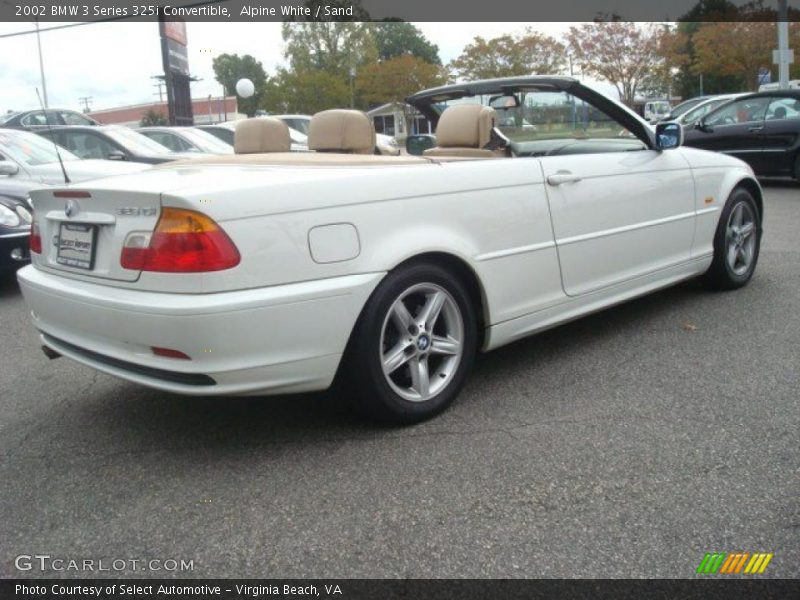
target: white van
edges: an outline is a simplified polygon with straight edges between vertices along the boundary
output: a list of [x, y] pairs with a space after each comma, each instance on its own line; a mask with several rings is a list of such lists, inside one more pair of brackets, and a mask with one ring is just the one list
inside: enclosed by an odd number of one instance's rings
[[666, 116], [671, 111], [671, 106], [669, 102], [665, 100], [660, 100], [656, 101], [649, 101], [644, 104], [643, 113], [644, 119], [651, 123], [656, 123]]
[[[758, 91], [760, 92], [780, 90], [780, 82], [772, 82], [760, 85]], [[788, 89], [800, 89], [800, 79], [797, 79], [788, 81]]]

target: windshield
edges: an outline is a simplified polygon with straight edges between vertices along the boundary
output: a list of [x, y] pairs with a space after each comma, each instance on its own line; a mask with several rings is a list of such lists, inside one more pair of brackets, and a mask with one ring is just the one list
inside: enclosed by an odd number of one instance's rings
[[310, 118], [296, 117], [277, 117], [282, 121], [289, 127], [307, 136], [309, 129]]
[[123, 127], [105, 128], [105, 133], [115, 141], [133, 153], [141, 155], [163, 155], [172, 153], [168, 148], [135, 131]]
[[440, 114], [448, 107], [457, 104], [476, 104], [489, 105], [490, 101], [496, 113], [496, 126], [511, 142], [522, 142], [559, 139], [577, 139], [618, 138], [625, 135], [625, 128], [598, 109], [567, 92], [545, 91], [536, 90], [516, 93], [516, 100], [512, 97], [501, 97], [485, 95], [455, 99], [436, 103], [431, 106]]
[[[2, 130], [0, 134], [0, 153], [20, 164], [32, 166], [54, 163], [58, 161], [54, 143], [33, 133], [22, 131]], [[64, 148], [59, 146], [58, 151], [63, 161], [79, 160], [79, 158]]]
[[187, 128], [180, 131], [184, 136], [204, 152], [216, 154], [229, 154], [233, 152], [232, 146], [224, 142], [210, 133], [200, 130]]
[[698, 106], [693, 109], [686, 112], [680, 120], [684, 125], [694, 125], [704, 116], [721, 105], [731, 100], [731, 97], [725, 97], [712, 100]]
[[702, 97], [690, 99], [680, 103], [673, 108], [670, 113], [673, 118], [676, 118], [685, 113], [707, 99], [708, 98]]
[[21, 113], [8, 113], [0, 118], [0, 124], [4, 124], [11, 120], [13, 118], [19, 115]]

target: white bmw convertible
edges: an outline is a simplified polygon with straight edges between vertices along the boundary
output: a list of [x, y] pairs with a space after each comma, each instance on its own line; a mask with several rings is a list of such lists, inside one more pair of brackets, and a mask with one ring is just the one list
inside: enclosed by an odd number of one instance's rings
[[350, 381], [362, 407], [381, 418], [398, 422], [414, 422], [442, 411], [460, 393], [478, 351], [487, 351], [574, 318], [690, 278], [701, 277], [711, 288], [733, 289], [749, 282], [758, 258], [763, 206], [760, 187], [747, 164], [728, 156], [682, 147], [681, 125], [661, 124], [655, 131], [632, 111], [567, 77], [524, 77], [459, 84], [420, 92], [407, 100], [437, 126], [437, 145], [420, 156], [375, 156], [375, 133], [364, 113], [337, 109], [316, 114], [309, 127], [310, 153], [291, 153], [287, 126], [273, 119], [249, 119], [236, 130], [236, 154], [168, 164], [145, 172], [33, 193], [32, 265], [18, 272], [21, 287], [48, 356], [63, 355], [107, 373], [161, 390], [192, 395], [261, 395], [326, 389], [338, 374]]

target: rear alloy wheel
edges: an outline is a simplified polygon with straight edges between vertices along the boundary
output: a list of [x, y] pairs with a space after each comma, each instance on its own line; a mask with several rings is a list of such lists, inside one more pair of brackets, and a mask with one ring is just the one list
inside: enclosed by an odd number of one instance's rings
[[460, 281], [439, 266], [420, 264], [408, 267], [387, 276], [367, 304], [354, 334], [350, 359], [350, 370], [362, 408], [371, 415], [385, 421], [400, 423], [413, 423], [437, 414], [454, 400], [465, 381], [476, 351], [476, 318], [469, 296]]
[[732, 192], [723, 210], [714, 239], [714, 258], [711, 266], [704, 277], [706, 282], [715, 289], [734, 289], [746, 285], [752, 277], [759, 256], [761, 230], [758, 210], [751, 193], [744, 189], [738, 188]]

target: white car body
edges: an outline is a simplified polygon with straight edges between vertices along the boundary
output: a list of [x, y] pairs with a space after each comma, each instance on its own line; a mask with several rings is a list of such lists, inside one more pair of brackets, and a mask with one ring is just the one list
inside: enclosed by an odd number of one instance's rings
[[[96, 181], [76, 188], [92, 195], [78, 200], [77, 216], [65, 216], [65, 202], [48, 190], [32, 194], [45, 250], [17, 275], [43, 344], [59, 353], [104, 372], [162, 390], [195, 395], [254, 395], [319, 390], [330, 386], [365, 302], [388, 273], [412, 258], [427, 257], [464, 269], [478, 286], [483, 327], [482, 350], [490, 350], [555, 325], [701, 274], [711, 265], [714, 235], [725, 200], [738, 184], [759, 188], [748, 165], [734, 158], [684, 147], [667, 151], [646, 149], [636, 152], [553, 156], [492, 160], [434, 160], [419, 158], [366, 157], [334, 164], [216, 165], [167, 165], [139, 174]], [[191, 209], [212, 218], [229, 236], [242, 256], [234, 268], [214, 272], [173, 274], [122, 269], [119, 259], [123, 241], [130, 231], [153, 229], [164, 207]], [[56, 264], [53, 239], [61, 222], [93, 222], [100, 228], [93, 271]], [[152, 347], [176, 348], [190, 357], [189, 361], [153, 355]], [[562, 182], [565, 170], [581, 175]]]

